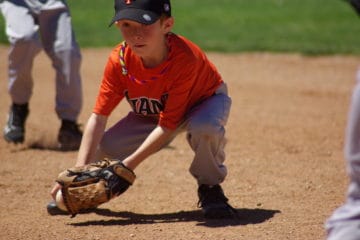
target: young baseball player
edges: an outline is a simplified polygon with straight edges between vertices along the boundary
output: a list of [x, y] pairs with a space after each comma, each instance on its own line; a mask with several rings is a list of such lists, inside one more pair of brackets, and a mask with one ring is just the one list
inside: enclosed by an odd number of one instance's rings
[[[225, 144], [225, 125], [229, 116], [231, 101], [228, 95], [226, 85], [215, 67], [207, 58], [200, 48], [185, 38], [171, 32], [174, 23], [169, 0], [115, 0], [115, 15], [110, 24], [115, 24], [122, 34], [124, 41], [113, 49], [106, 65], [100, 89], [93, 112], [87, 123], [77, 159], [76, 166], [82, 166], [96, 160], [96, 151], [103, 156], [120, 159], [127, 168], [133, 170], [148, 157], [163, 148], [181, 131], [187, 131], [187, 139], [195, 155], [190, 167], [190, 172], [198, 184], [199, 204], [206, 218], [217, 218], [232, 217], [236, 212], [229, 204], [220, 185], [224, 180], [227, 174], [227, 170], [224, 164], [225, 156], [224, 148]], [[114, 125], [105, 131], [108, 117], [121, 100], [126, 100], [130, 105], [132, 110]], [[56, 184], [51, 192], [54, 199], [60, 185]]]
[[61, 126], [59, 130], [58, 137], [59, 146], [61, 150], [74, 150], [79, 148], [82, 134], [78, 127], [77, 120], [82, 104], [82, 91], [80, 73], [80, 66], [81, 58], [80, 51], [75, 39], [71, 24], [69, 9], [64, 0], [10, 0], [0, 1], [0, 8], [6, 23], [6, 31], [10, 44], [10, 49], [8, 57], [8, 75], [9, 79], [8, 84], [8, 89], [12, 102], [10, 109], [7, 123], [4, 129], [3, 136], [7, 142], [18, 143], [22, 143], [25, 139], [25, 122], [29, 113], [29, 103], [32, 93], [33, 85], [33, 81], [31, 73], [34, 59], [39, 52], [43, 48], [52, 61], [52, 65], [56, 72], [55, 76], [56, 84], [56, 104], [55, 109], [58, 116], [61, 120]]
[[[360, 240], [360, 137], [359, 133], [360, 129], [360, 67], [357, 72], [356, 83], [353, 92], [349, 111], [344, 150], [348, 173], [350, 178], [350, 183], [348, 189], [346, 202], [333, 212], [332, 216], [327, 221], [325, 225], [327, 232], [327, 240]], [[355, 9], [360, 16], [360, 0], [347, 0]]]

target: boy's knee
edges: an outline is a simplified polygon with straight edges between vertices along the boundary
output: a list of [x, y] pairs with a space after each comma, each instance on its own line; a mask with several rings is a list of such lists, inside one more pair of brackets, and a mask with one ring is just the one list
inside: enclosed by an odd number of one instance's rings
[[193, 122], [189, 125], [188, 129], [188, 133], [192, 135], [207, 137], [217, 136], [219, 135], [223, 135], [224, 131], [224, 128], [220, 125], [214, 122], [208, 121], [206, 122]]

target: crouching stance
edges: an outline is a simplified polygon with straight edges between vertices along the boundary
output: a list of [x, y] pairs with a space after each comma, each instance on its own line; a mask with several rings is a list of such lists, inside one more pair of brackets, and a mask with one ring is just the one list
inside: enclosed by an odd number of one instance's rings
[[[108, 158], [121, 160], [123, 166], [134, 171], [137, 166], [150, 156], [169, 144], [179, 133], [185, 131], [188, 142], [195, 155], [189, 169], [198, 185], [199, 206], [207, 218], [221, 218], [235, 216], [236, 212], [229, 204], [220, 185], [227, 175], [227, 169], [224, 164], [225, 158], [225, 127], [230, 112], [231, 100], [227, 91], [227, 86], [216, 68], [197, 45], [183, 37], [171, 32], [174, 23], [169, 0], [139, 0], [133, 1], [115, 0], [115, 15], [111, 22], [119, 29], [124, 40], [116, 46], [110, 54], [93, 111], [87, 123], [75, 166], [84, 166], [98, 159]], [[106, 128], [108, 117], [122, 100], [127, 100], [132, 110], [116, 122], [112, 127]], [[65, 187], [57, 183], [51, 191], [54, 199], [58, 190]]]

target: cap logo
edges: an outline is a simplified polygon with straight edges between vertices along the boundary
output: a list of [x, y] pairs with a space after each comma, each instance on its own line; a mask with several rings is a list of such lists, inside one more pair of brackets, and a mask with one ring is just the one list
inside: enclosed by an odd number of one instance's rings
[[131, 4], [132, 0], [125, 0], [125, 2], [127, 5]]
[[152, 20], [151, 16], [147, 15], [149, 14], [145, 14], [141, 17], [144, 17], [142, 18], [148, 22], [150, 22]]

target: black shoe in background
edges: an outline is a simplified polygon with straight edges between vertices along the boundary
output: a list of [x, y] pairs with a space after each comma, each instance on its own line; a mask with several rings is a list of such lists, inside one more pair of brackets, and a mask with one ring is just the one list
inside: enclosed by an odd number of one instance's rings
[[79, 149], [82, 137], [82, 132], [79, 128], [79, 125], [74, 121], [66, 120], [62, 120], [61, 126], [58, 135], [58, 141], [60, 150], [65, 151], [70, 151], [77, 150]]
[[13, 103], [10, 108], [8, 119], [6, 126], [4, 128], [4, 135], [3, 133], [4, 139], [8, 142], [19, 143], [23, 143], [25, 138], [25, 122], [29, 113], [28, 103], [24, 104], [17, 104]]

